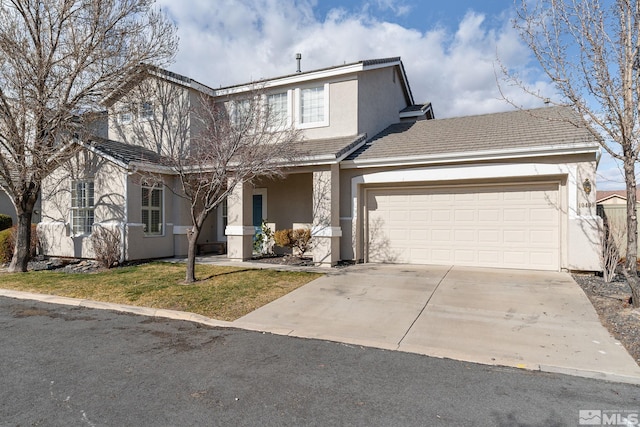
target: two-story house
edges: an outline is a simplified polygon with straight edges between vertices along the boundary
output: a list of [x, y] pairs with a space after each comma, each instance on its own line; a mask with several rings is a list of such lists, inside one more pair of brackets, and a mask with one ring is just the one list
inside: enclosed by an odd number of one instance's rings
[[[557, 107], [447, 119], [435, 119], [430, 103], [416, 104], [400, 57], [363, 61], [258, 81], [270, 109], [304, 135], [299, 147], [306, 155], [288, 168], [285, 178], [259, 180], [236, 187], [226, 203], [211, 215], [200, 238], [201, 243], [226, 241], [228, 258], [244, 261], [252, 256], [255, 227], [262, 219], [280, 229], [304, 225], [311, 228], [314, 242], [313, 257], [316, 262], [332, 266], [340, 260], [368, 262], [428, 263], [556, 270], [599, 270], [599, 244], [594, 185], [598, 145], [569, 108]], [[47, 255], [93, 257], [89, 237], [93, 224], [109, 225], [120, 231], [124, 258], [131, 260], [185, 255], [189, 215], [170, 170], [162, 164], [162, 137], [145, 130], [145, 120], [174, 120], [171, 137], [189, 139], [194, 131], [189, 115], [182, 117], [158, 110], [153, 96], [165, 96], [164, 88], [176, 89], [181, 103], [194, 103], [203, 93], [215, 99], [241, 99], [254, 91], [256, 82], [216, 89], [164, 70], [154, 70], [152, 77], [162, 84], [132, 97], [125, 96], [149, 76], [127, 79], [120, 90], [104, 99], [109, 111], [109, 131], [105, 138], [84, 143], [74, 163], [46, 179], [47, 196], [43, 198], [43, 221], [39, 227]], [[163, 176], [164, 186], [151, 185], [139, 175], [143, 169]], [[138, 133], [131, 131], [138, 124]]]

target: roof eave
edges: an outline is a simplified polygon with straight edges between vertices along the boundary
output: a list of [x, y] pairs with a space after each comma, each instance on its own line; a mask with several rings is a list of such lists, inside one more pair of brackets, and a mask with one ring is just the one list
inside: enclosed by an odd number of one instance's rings
[[323, 79], [365, 71], [398, 66], [400, 70], [405, 92], [412, 103], [413, 99], [404, 68], [400, 59], [388, 61], [389, 62], [371, 63], [365, 63], [365, 61], [361, 61], [344, 65], [306, 72], [268, 79], [261, 79], [253, 82], [221, 88], [215, 90], [215, 96], [225, 96], [232, 95], [254, 90], [256, 86], [265, 89], [294, 84], [302, 82]]
[[508, 159], [527, 158], [545, 156], [557, 156], [595, 153], [599, 152], [599, 145], [586, 144], [567, 145], [548, 147], [533, 147], [525, 149], [497, 150], [491, 150], [479, 152], [444, 153], [435, 155], [417, 156], [391, 157], [363, 160], [355, 159], [341, 162], [341, 167], [346, 169], [357, 168], [382, 167], [415, 165], [420, 164], [436, 164], [459, 163], [478, 161], [503, 160]]
[[125, 162], [110, 155], [99, 149], [95, 146], [89, 143], [85, 143], [81, 141], [77, 141], [77, 144], [95, 154], [125, 169], [128, 168], [128, 164]]

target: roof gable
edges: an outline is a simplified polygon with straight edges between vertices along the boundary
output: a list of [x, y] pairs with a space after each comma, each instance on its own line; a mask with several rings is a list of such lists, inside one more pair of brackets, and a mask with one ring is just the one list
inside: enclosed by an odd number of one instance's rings
[[115, 90], [105, 96], [102, 101], [103, 105], [110, 106], [119, 99], [133, 87], [145, 79], [151, 77], [157, 78], [183, 87], [192, 89], [196, 91], [210, 96], [214, 96], [214, 89], [186, 76], [158, 67], [146, 64], [142, 64], [133, 70], [133, 72], [123, 77], [121, 82]]
[[[598, 190], [596, 193], [596, 203], [598, 203], [612, 199], [617, 198], [621, 199], [626, 201], [627, 198], [626, 189], [620, 189], [618, 190]], [[636, 189], [636, 198], [640, 204], [640, 189]]]

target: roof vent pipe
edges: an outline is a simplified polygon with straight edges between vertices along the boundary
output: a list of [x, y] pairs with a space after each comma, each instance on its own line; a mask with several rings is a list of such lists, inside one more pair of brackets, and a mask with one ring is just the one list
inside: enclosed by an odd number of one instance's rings
[[301, 72], [301, 53], [296, 53], [297, 68], [296, 72], [299, 73]]

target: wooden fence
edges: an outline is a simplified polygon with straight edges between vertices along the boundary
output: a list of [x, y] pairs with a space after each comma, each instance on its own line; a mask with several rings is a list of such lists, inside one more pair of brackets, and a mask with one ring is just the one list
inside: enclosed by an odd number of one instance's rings
[[[609, 227], [609, 231], [612, 235], [617, 244], [618, 250], [621, 257], [626, 256], [626, 241], [627, 237], [626, 228], [626, 220], [627, 216], [626, 205], [597, 205], [597, 213], [603, 220], [605, 225]], [[637, 208], [635, 216], [640, 217], [640, 208]]]

